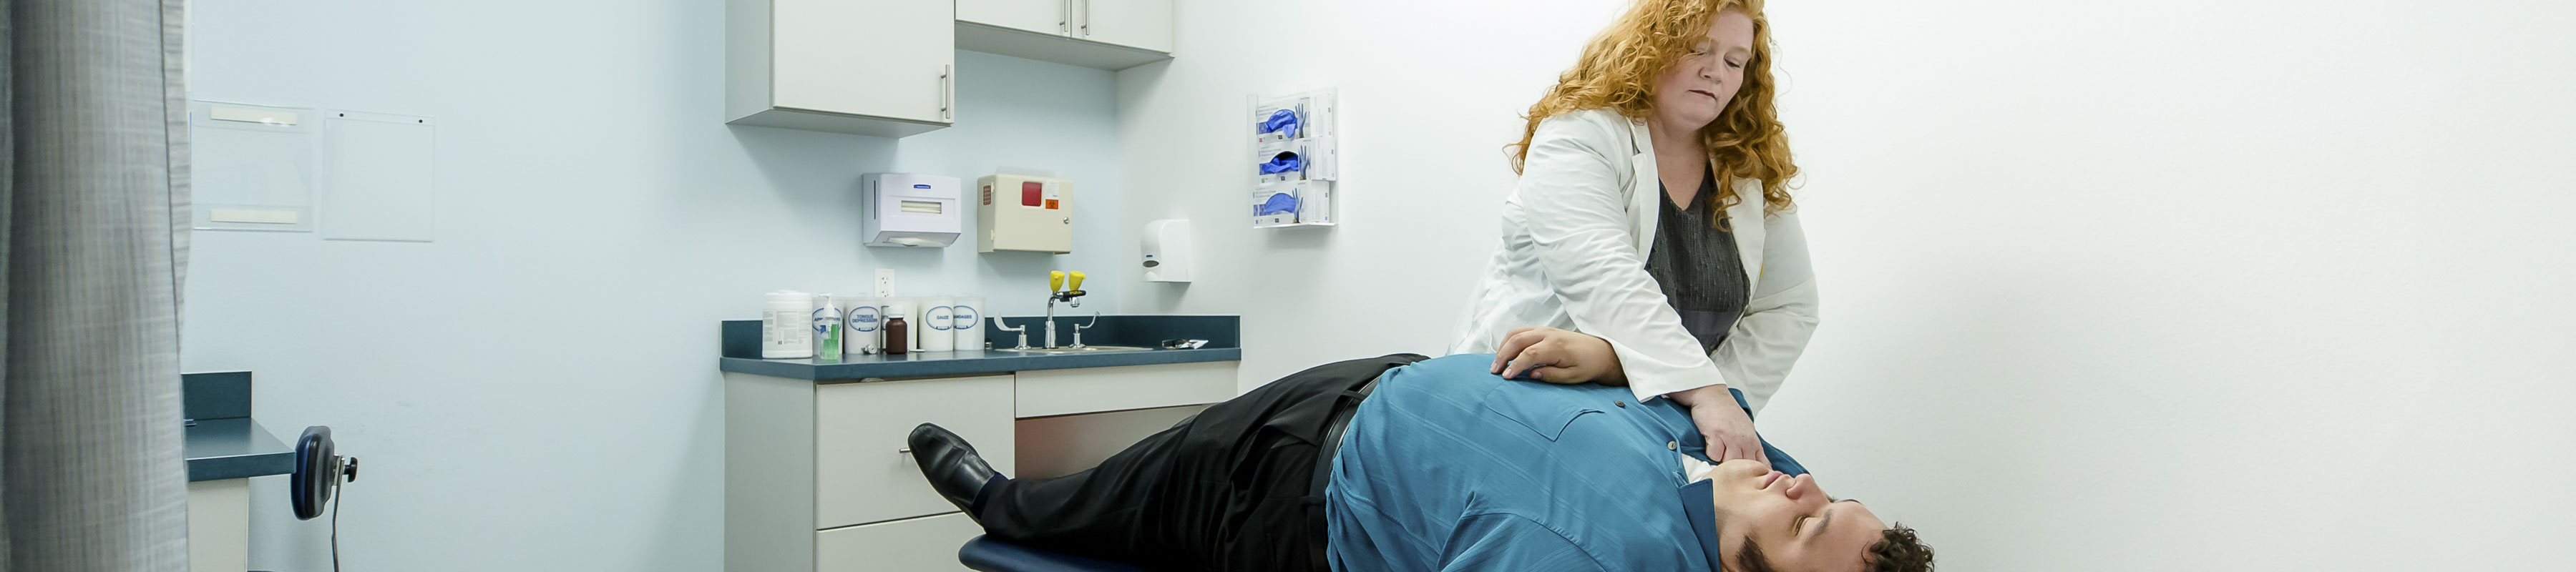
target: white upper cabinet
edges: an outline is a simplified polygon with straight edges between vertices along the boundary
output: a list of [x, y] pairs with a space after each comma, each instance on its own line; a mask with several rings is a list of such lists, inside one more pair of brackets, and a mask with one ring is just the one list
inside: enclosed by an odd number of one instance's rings
[[955, 19], [959, 21], [1042, 34], [1063, 35], [1070, 29], [1066, 21], [1072, 4], [1069, 0], [958, 0], [955, 9]]
[[1077, 29], [1082, 39], [1109, 44], [1167, 53], [1173, 50], [1173, 5], [1171, 0], [1073, 0], [1082, 7]]
[[1116, 70], [1170, 58], [1173, 49], [1172, 0], [956, 0], [956, 39], [958, 48], [1054, 62]]
[[954, 122], [954, 6], [948, 1], [898, 0], [728, 0], [727, 115], [728, 123], [899, 137], [947, 127]]

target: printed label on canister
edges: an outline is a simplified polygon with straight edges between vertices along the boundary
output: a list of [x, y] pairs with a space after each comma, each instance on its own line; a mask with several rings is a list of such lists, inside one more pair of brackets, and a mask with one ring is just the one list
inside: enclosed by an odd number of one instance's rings
[[850, 310], [847, 317], [847, 327], [850, 332], [872, 333], [878, 330], [881, 325], [880, 308], [869, 306], [860, 306]]
[[764, 341], [768, 347], [784, 349], [799, 345], [799, 341], [792, 334], [796, 331], [793, 325], [794, 317], [792, 312], [768, 311], [764, 313]]
[[954, 306], [941, 305], [931, 307], [926, 314], [924, 321], [933, 331], [950, 331], [954, 326]]
[[960, 304], [952, 307], [952, 329], [970, 329], [977, 325], [981, 317], [975, 308]]

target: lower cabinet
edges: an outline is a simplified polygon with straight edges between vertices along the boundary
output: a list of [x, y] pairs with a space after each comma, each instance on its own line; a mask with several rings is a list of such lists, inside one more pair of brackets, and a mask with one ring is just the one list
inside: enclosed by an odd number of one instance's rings
[[914, 456], [906, 446], [906, 437], [920, 423], [934, 423], [966, 439], [1001, 474], [1014, 474], [1013, 377], [1002, 376], [822, 384], [816, 388], [815, 423], [816, 529], [823, 529], [957, 511], [928, 485]]
[[941, 571], [968, 570], [959, 563], [956, 548], [983, 532], [980, 526], [961, 513], [950, 512], [946, 514], [815, 531], [815, 570], [819, 572], [874, 571]]
[[[967, 439], [997, 471], [1007, 475], [1046, 477], [1078, 471], [1209, 404], [1233, 396], [1235, 361], [1037, 371], [937, 378], [812, 381], [737, 373], [725, 373], [725, 570], [743, 572], [961, 570], [957, 550], [982, 529], [930, 488], [905, 440], [919, 423], [936, 423]], [[1026, 431], [1040, 432], [1033, 449], [1020, 447]], [[1030, 459], [1043, 470], [1024, 475], [1019, 459]]]

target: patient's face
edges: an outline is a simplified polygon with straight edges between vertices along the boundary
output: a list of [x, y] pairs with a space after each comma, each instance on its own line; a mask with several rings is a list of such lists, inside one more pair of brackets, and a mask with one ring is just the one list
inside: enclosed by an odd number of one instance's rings
[[1756, 545], [1779, 572], [1841, 572], [1862, 570], [1862, 557], [1888, 526], [1858, 501], [1832, 501], [1810, 476], [1789, 477], [1773, 471], [1761, 463], [1740, 459], [1723, 463], [1711, 471], [1721, 551], [1728, 569], [1739, 569], [1739, 557], [1747, 544]]

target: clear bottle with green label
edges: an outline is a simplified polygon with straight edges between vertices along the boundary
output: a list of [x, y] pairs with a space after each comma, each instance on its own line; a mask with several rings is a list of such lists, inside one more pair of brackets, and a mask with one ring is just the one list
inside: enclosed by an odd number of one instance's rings
[[818, 361], [837, 362], [842, 354], [841, 348], [844, 328], [844, 314], [837, 301], [828, 293], [815, 297], [820, 303], [813, 313], [812, 320], [817, 347], [815, 354]]

